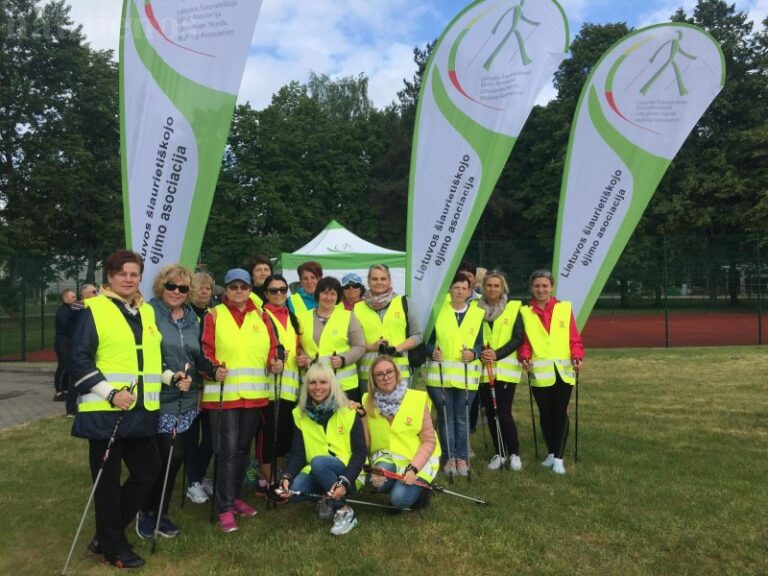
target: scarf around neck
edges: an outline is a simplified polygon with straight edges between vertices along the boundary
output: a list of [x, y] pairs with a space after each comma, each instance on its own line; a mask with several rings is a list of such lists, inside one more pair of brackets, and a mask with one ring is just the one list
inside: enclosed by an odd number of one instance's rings
[[378, 311], [390, 304], [395, 295], [392, 287], [385, 292], [378, 295], [373, 295], [370, 290], [366, 291], [363, 299], [369, 307], [376, 311]]
[[311, 398], [307, 398], [307, 403], [305, 407], [306, 414], [310, 419], [324, 427], [337, 409], [336, 400], [331, 396], [319, 404], [315, 404]]
[[383, 416], [388, 418], [396, 414], [399, 409], [401, 404], [408, 389], [407, 381], [401, 380], [397, 385], [390, 393], [384, 393], [376, 389], [374, 393], [374, 403], [376, 407]]
[[492, 306], [483, 298], [479, 299], [477, 305], [485, 311], [485, 320], [491, 322], [498, 318], [504, 310], [508, 300], [508, 296], [506, 294], [502, 294], [498, 302]]

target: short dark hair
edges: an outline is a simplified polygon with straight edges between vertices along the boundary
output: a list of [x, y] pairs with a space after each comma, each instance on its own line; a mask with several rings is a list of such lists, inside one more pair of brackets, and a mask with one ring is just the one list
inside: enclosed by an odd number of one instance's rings
[[551, 284], [554, 284], [553, 276], [550, 270], [544, 269], [539, 269], [534, 271], [531, 275], [529, 280], [529, 284], [532, 285], [535, 280], [539, 278], [545, 278], [549, 280]]
[[462, 261], [458, 268], [458, 272], [468, 272], [475, 276], [477, 272], [477, 266], [468, 261]]
[[466, 282], [471, 289], [471, 284], [469, 278], [462, 272], [457, 272], [451, 282], [451, 287], [452, 285], [458, 282]]
[[314, 295], [316, 301], [319, 302], [319, 294], [326, 291], [332, 290], [336, 292], [337, 296], [337, 304], [342, 301], [343, 292], [339, 280], [334, 277], [324, 277], [320, 279], [316, 287]]
[[315, 261], [306, 261], [299, 265], [297, 269], [297, 273], [300, 279], [303, 271], [308, 271], [315, 275], [319, 279], [323, 277], [323, 270], [321, 264]]
[[271, 273], [273, 272], [273, 268], [271, 260], [266, 256], [259, 254], [257, 254], [250, 257], [249, 262], [249, 266], [248, 271], [252, 274], [254, 268], [259, 264], [266, 264], [269, 268]]
[[144, 261], [141, 255], [135, 252], [129, 250], [121, 249], [111, 254], [105, 262], [105, 270], [108, 276], [116, 274], [123, 270], [123, 266], [127, 263], [134, 263], [138, 265], [140, 269], [140, 272], [143, 276], [144, 266]]

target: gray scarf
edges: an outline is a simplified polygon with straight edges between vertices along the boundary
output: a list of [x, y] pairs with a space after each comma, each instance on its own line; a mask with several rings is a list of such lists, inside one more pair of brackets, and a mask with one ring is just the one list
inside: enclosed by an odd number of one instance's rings
[[386, 394], [376, 389], [374, 392], [374, 403], [376, 407], [383, 416], [388, 418], [396, 414], [408, 389], [408, 385], [406, 380], [402, 380], [390, 393]]
[[506, 294], [502, 294], [496, 305], [492, 306], [486, 301], [484, 297], [477, 301], [478, 306], [485, 311], [485, 320], [492, 322], [500, 316], [504, 309], [508, 301], [508, 297]]

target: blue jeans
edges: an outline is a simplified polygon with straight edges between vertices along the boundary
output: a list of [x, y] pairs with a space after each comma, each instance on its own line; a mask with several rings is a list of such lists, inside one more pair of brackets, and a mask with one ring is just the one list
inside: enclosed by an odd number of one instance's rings
[[[316, 456], [310, 463], [310, 473], [299, 473], [291, 484], [291, 489], [303, 494], [290, 497], [292, 502], [299, 502], [312, 498], [304, 494], [324, 495], [337, 481], [339, 476], [343, 474], [346, 469], [346, 465], [336, 457], [330, 456]], [[340, 501], [331, 500], [333, 509], [337, 510], [344, 506], [344, 502], [342, 498]], [[346, 494], [351, 494], [354, 490], [354, 481]]]
[[[400, 481], [392, 479], [387, 479], [383, 485], [378, 490], [379, 493], [389, 493], [391, 506], [398, 508], [410, 508], [418, 499], [424, 489], [420, 486], [416, 485], [409, 486]], [[396, 472], [396, 467], [393, 463], [381, 462], [376, 465], [391, 472]]]
[[438, 386], [428, 386], [427, 391], [438, 412], [438, 432], [444, 457], [468, 461], [468, 428], [466, 403], [471, 406], [477, 390], [469, 390], [467, 399], [465, 404], [465, 391], [463, 388], [445, 387], [445, 412], [443, 408], [443, 389]]

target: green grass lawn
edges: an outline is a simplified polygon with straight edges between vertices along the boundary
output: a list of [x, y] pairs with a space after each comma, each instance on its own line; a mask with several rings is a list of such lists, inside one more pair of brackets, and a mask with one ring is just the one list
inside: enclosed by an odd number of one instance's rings
[[[208, 506], [189, 504], [179, 511], [177, 490], [170, 514], [183, 531], [175, 540], [161, 540], [158, 552], [150, 558], [148, 543], [138, 543], [135, 550], [149, 562], [141, 572], [154, 575], [390, 574], [715, 575], [768, 574], [768, 348], [746, 347], [592, 351], [581, 376], [579, 462], [574, 466], [571, 447], [566, 457], [567, 476], [559, 477], [540, 467], [534, 457], [527, 389], [519, 387], [515, 403], [524, 469], [520, 472], [487, 472], [481, 431], [474, 436], [473, 481], [459, 480], [450, 488], [489, 500], [487, 508], [437, 493], [428, 511], [394, 516], [373, 508], [355, 507], [361, 523], [354, 531], [340, 539], [328, 534], [329, 524], [318, 521], [312, 504], [288, 505], [271, 511], [259, 504], [259, 517], [242, 520], [237, 534], [223, 535], [208, 523]], [[0, 546], [0, 574], [28, 575], [60, 574], [91, 486], [86, 464], [87, 442], [69, 437], [69, 421], [58, 418], [0, 433], [0, 504], [6, 523]], [[68, 573], [75, 575], [113, 574], [84, 548], [94, 531], [91, 512]]]

